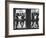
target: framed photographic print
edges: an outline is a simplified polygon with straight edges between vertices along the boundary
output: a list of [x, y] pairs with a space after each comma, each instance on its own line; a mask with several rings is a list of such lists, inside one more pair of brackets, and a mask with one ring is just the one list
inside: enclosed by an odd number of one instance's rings
[[41, 2], [26, 2], [22, 1], [24, 2], [20, 1], [22, 2], [18, 1], [8, 1], [6, 4], [6, 36], [12, 37], [21, 36], [31, 36], [44, 35], [45, 33], [45, 28], [44, 30], [45, 26], [45, 4]]

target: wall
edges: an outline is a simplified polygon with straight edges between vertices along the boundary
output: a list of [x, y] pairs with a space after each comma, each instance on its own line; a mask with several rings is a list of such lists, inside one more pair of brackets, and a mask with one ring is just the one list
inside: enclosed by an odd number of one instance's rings
[[[0, 38], [5, 38], [5, 0], [0, 0]], [[9, 38], [46, 38], [46, 33], [45, 34], [44, 36], [9, 37]], [[18, 0], [18, 1], [31, 1], [32, 2], [33, 1], [33, 2], [45, 2], [45, 9], [46, 9], [46, 0]], [[45, 16], [46, 16], [46, 13], [45, 13]], [[46, 20], [45, 21], [46, 22]], [[46, 32], [46, 30], [45, 31]], [[46, 11], [45, 11], [46, 12]], [[46, 19], [46, 18], [45, 19]], [[45, 25], [46, 25], [46, 24]], [[46, 27], [46, 26], [45, 27]], [[46, 28], [45, 29], [46, 29]]]

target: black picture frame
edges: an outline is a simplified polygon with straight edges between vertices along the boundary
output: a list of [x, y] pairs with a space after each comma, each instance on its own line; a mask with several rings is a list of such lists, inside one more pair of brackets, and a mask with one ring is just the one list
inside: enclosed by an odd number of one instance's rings
[[[45, 3], [41, 2], [33, 2], [21, 1], [5, 1], [5, 36], [6, 38], [9, 37], [16, 37], [27, 36], [36, 36], [45, 35]], [[19, 3], [23, 3], [24, 5], [24, 3], [28, 4], [32, 4], [41, 5], [42, 3], [43, 7], [43, 33], [39, 34], [32, 34], [20, 35], [8, 35], [8, 8], [7, 10], [8, 6], [8, 4], [7, 6], [8, 2], [9, 2], [13, 3], [11, 2], [16, 3], [14, 2]]]

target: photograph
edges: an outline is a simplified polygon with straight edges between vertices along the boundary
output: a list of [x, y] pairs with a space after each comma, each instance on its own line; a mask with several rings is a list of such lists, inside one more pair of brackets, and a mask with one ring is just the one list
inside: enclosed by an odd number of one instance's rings
[[25, 8], [13, 8], [14, 18], [14, 23], [13, 28], [17, 30], [18, 29], [39, 29], [39, 22], [38, 24], [39, 20], [39, 9], [29, 8], [31, 9]]

